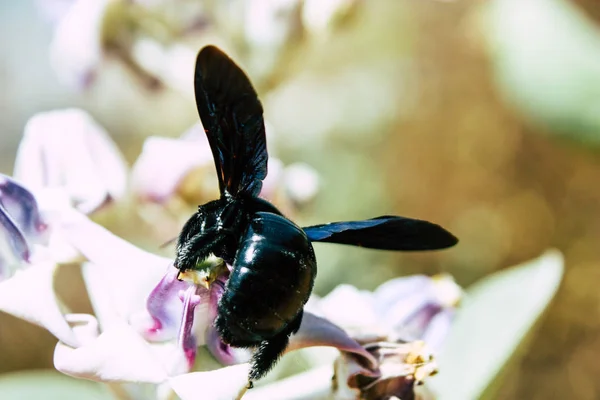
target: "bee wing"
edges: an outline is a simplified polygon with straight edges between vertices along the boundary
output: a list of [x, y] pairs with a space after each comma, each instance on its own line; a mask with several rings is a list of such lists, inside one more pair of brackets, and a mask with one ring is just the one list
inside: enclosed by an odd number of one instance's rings
[[256, 196], [260, 192], [263, 180], [267, 174], [267, 162], [268, 158], [262, 107], [256, 92], [245, 73], [226, 55], [215, 46], [206, 46], [198, 54], [195, 68], [194, 85], [197, 108], [212, 150], [222, 195], [226, 191], [232, 195], [245, 193]]
[[351, 245], [374, 249], [407, 251], [414, 250], [432, 250], [450, 247], [457, 243], [458, 239], [442, 227], [431, 222], [396, 216], [381, 216], [376, 218], [360, 221], [337, 222], [307, 227], [302, 228], [312, 242], [327, 242]]

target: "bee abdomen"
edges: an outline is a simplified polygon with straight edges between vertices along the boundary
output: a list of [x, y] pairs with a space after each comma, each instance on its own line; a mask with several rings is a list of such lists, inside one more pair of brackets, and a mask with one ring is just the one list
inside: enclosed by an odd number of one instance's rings
[[248, 228], [242, 239], [225, 292], [219, 304], [220, 329], [229, 333], [223, 335], [225, 339], [254, 341], [271, 337], [284, 330], [300, 313], [311, 292], [316, 272], [316, 263], [313, 249], [304, 232], [290, 221], [279, 215], [261, 212], [256, 214], [251, 220]]

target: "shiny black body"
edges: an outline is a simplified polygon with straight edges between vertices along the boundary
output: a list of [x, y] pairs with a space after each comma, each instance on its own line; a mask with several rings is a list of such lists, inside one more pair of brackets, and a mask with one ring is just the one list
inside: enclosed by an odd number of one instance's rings
[[273, 366], [288, 344], [289, 337], [299, 329], [302, 319], [303, 307], [311, 293], [317, 270], [316, 260], [311, 242], [322, 241], [389, 250], [428, 250], [445, 248], [456, 244], [457, 239], [443, 228], [430, 222], [395, 216], [387, 216], [361, 221], [340, 222], [301, 228], [285, 217], [270, 203], [257, 197], [267, 173], [267, 154], [262, 107], [255, 91], [243, 71], [221, 51], [211, 45], [201, 50], [197, 58], [194, 83], [197, 107], [213, 153], [221, 194], [220, 198], [200, 206], [184, 226], [178, 239], [176, 265], [182, 271], [193, 269], [211, 254], [221, 258], [233, 267], [219, 303], [215, 326], [223, 341], [233, 346], [255, 348], [249, 380], [259, 379]]
[[302, 309], [311, 292], [316, 274], [316, 261], [312, 246], [303, 230], [284, 217], [269, 212], [258, 212], [252, 218], [241, 242], [233, 266], [233, 272], [226, 286], [227, 288], [219, 303], [218, 316], [215, 323], [224, 340], [234, 346], [251, 346], [262, 341], [266, 338], [272, 338], [283, 332], [286, 338], [300, 326]]

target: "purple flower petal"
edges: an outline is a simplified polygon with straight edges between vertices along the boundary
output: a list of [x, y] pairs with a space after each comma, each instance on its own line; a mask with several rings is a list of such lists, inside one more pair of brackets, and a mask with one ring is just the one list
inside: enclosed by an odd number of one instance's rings
[[211, 286], [210, 297], [208, 307], [208, 326], [205, 333], [205, 342], [208, 349], [215, 358], [223, 365], [232, 365], [247, 362], [251, 356], [251, 352], [246, 349], [237, 348], [230, 346], [222, 341], [213, 324], [217, 314], [217, 310], [218, 302], [223, 293], [226, 281], [228, 276], [220, 276]]
[[195, 308], [202, 302], [201, 288], [194, 285], [190, 285], [183, 294], [183, 308], [182, 317], [178, 339], [179, 344], [182, 348], [188, 363], [189, 370], [193, 367], [195, 361], [198, 343], [194, 334], [193, 335], [194, 315]]
[[[437, 315], [453, 309], [459, 301], [462, 291], [450, 277], [446, 276], [433, 277], [421, 276], [412, 276], [414, 277], [398, 278], [384, 283], [373, 293], [374, 303], [379, 315], [379, 320], [384, 322], [390, 331], [390, 335], [394, 338], [401, 338], [405, 340], [417, 340], [424, 339], [430, 325]], [[438, 330], [440, 337], [436, 338], [436, 343], [440, 343], [447, 330]], [[450, 312], [448, 316], [454, 315]]]
[[27, 238], [28, 242], [39, 244], [47, 244], [48, 240], [48, 225], [43, 221], [35, 198], [31, 192], [19, 184], [14, 180], [4, 175], [0, 174], [0, 204]]
[[377, 310], [382, 319], [387, 320], [391, 317], [390, 313], [394, 313], [393, 317], [395, 321], [404, 319], [408, 315], [412, 314], [414, 310], [429, 302], [433, 302], [435, 299], [433, 295], [433, 284], [430, 277], [422, 275], [406, 277], [393, 279], [382, 284], [373, 293], [374, 303]]
[[171, 265], [164, 276], [152, 291], [148, 297], [146, 304], [147, 309], [153, 321], [153, 325], [149, 327], [142, 333], [147, 340], [158, 341], [169, 340], [175, 338], [180, 328], [184, 307], [179, 297], [179, 292], [184, 292], [193, 287], [190, 283], [176, 279], [180, 271]]
[[21, 262], [29, 260], [30, 254], [30, 250], [27, 242], [23, 234], [0, 204], [0, 232], [3, 236], [0, 240], [0, 281], [9, 278], [12, 274], [13, 265], [17, 265]]
[[440, 351], [450, 330], [455, 314], [455, 310], [451, 309], [444, 309], [435, 315], [430, 321], [423, 335], [422, 340], [426, 342], [430, 348], [436, 352]]
[[318, 346], [327, 346], [334, 347], [343, 352], [354, 354], [364, 367], [371, 368], [376, 368], [377, 364], [376, 359], [357, 342], [349, 336], [343, 329], [323, 318], [317, 316], [305, 311], [299, 331], [290, 337], [290, 342], [286, 352], [297, 350], [302, 348]]

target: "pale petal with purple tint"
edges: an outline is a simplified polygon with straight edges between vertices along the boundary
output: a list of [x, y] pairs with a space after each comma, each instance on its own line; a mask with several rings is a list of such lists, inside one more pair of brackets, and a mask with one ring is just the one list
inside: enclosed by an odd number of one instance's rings
[[106, 278], [106, 274], [101, 266], [88, 262], [84, 262], [81, 268], [82, 275], [91, 304], [98, 322], [102, 329], [108, 329], [113, 326], [121, 324], [127, 321], [127, 315], [122, 315], [119, 311], [118, 296], [114, 296], [110, 289], [110, 285]]
[[76, 0], [59, 21], [50, 44], [50, 61], [53, 68], [62, 82], [78, 89], [84, 89], [90, 86], [94, 79], [103, 57], [103, 52], [101, 40], [102, 25], [106, 8], [110, 4], [110, 0]]
[[381, 321], [379, 321], [375, 304], [371, 293], [367, 291], [362, 291], [351, 285], [342, 284], [338, 286], [326, 296], [317, 301], [314, 306], [322, 316], [350, 331], [354, 333], [361, 334], [365, 331], [369, 331], [381, 333]]
[[127, 168], [124, 160], [118, 149], [104, 129], [85, 111], [78, 109], [66, 109], [37, 114], [28, 121], [17, 155], [14, 176], [34, 190], [46, 188], [60, 188], [68, 193], [71, 204], [84, 213], [92, 212], [111, 200], [120, 198], [124, 195], [126, 188]]
[[21, 231], [0, 204], [0, 281], [11, 277], [20, 264], [29, 260], [30, 254], [30, 249], [26, 239]]
[[456, 312], [454, 309], [444, 309], [433, 317], [430, 321], [421, 339], [432, 349], [437, 352], [441, 350], [450, 331]]
[[60, 229], [69, 243], [91, 262], [101, 268], [104, 273], [107, 286], [116, 298], [115, 302], [121, 315], [128, 316], [134, 312], [144, 308], [146, 297], [164, 273], [165, 267], [171, 264], [171, 260], [144, 251], [115, 235], [106, 229], [90, 220], [84, 215], [75, 211], [70, 211], [61, 221]]
[[232, 347], [222, 341], [218, 333], [212, 324], [206, 329], [205, 342], [207, 348], [217, 361], [223, 365], [233, 365], [248, 362], [252, 355], [251, 350], [247, 349]]
[[195, 361], [198, 343], [194, 334], [193, 333], [193, 326], [195, 321], [194, 314], [196, 307], [201, 303], [202, 299], [200, 292], [201, 288], [191, 284], [182, 295], [183, 305], [182, 317], [178, 337], [178, 342], [184, 353], [190, 369], [193, 367]]
[[[432, 321], [440, 314], [445, 314], [446, 324], [450, 324], [454, 309], [462, 294], [462, 289], [448, 276], [434, 276], [436, 277], [418, 276], [394, 279], [383, 284], [373, 293], [375, 303], [380, 319], [396, 337], [411, 340], [423, 339], [427, 335], [432, 338], [437, 335], [436, 344], [441, 344], [442, 338], [448, 331], [448, 325], [444, 329], [441, 325], [431, 326]], [[441, 331], [435, 333], [431, 330], [440, 327]]]
[[244, 389], [248, 382], [249, 364], [240, 364], [238, 365], [226, 367], [216, 370], [204, 372], [194, 372], [170, 378], [169, 381], [174, 392], [183, 400], [209, 399], [214, 400], [228, 400], [237, 399]]
[[[396, 278], [381, 284], [373, 293], [374, 301], [377, 307], [379, 314], [383, 316], [391, 310], [395, 310], [399, 304], [404, 302], [413, 303], [420, 303], [434, 298], [433, 293], [433, 283], [430, 277], [423, 275], [415, 275], [415, 276]], [[414, 308], [411, 307], [404, 307], [404, 314], [410, 314]]]
[[176, 192], [178, 187], [189, 173], [197, 168], [206, 167], [213, 170], [213, 163], [212, 154], [208, 145], [208, 141], [195, 136], [187, 138], [176, 139], [161, 137], [150, 137], [145, 140], [141, 154], [132, 168], [132, 182], [134, 191], [143, 199], [159, 203], [165, 201]]
[[319, 190], [320, 184], [320, 178], [316, 170], [307, 164], [298, 162], [290, 165], [286, 167], [283, 173], [283, 181], [286, 193], [296, 204], [301, 204], [309, 202], [315, 198]]
[[104, 331], [94, 339], [90, 337], [91, 329], [84, 329], [85, 324], [93, 322], [90, 317], [80, 318], [76, 315], [71, 315], [69, 319], [72, 325], [79, 327], [73, 331], [79, 334], [83, 342], [82, 346], [74, 348], [60, 342], [56, 346], [54, 356], [54, 364], [56, 369], [68, 375], [76, 377], [105, 382], [124, 382], [159, 383], [167, 380], [167, 374], [161, 362], [155, 355], [147, 342], [129, 326], [125, 324], [114, 326]]
[[0, 206], [10, 217], [19, 228], [30, 243], [43, 244], [47, 244], [49, 233], [48, 225], [42, 218], [36, 199], [30, 191], [14, 180], [6, 175], [0, 174]]
[[322, 346], [334, 347], [343, 352], [351, 353], [360, 358], [361, 362], [364, 362], [364, 366], [371, 368], [377, 365], [376, 359], [342, 329], [326, 319], [319, 317], [305, 311], [299, 331], [290, 337], [289, 345], [285, 352], [292, 351], [307, 347]]
[[75, 0], [36, 0], [35, 3], [36, 8], [41, 16], [47, 21], [53, 24], [57, 23], [66, 13], [70, 7], [71, 7]]
[[213, 324], [217, 314], [218, 302], [223, 293], [227, 277], [221, 276], [215, 281], [211, 287], [210, 296], [207, 306], [207, 313], [205, 317], [204, 328], [203, 332], [196, 328], [197, 335], [203, 334], [204, 339], [204, 343], [215, 358], [224, 365], [232, 365], [247, 362], [251, 356], [251, 351], [246, 349], [232, 347], [224, 343], [221, 339]]
[[59, 306], [59, 301], [54, 292], [53, 281], [56, 265], [48, 262], [46, 263], [39, 263], [23, 270], [17, 271], [13, 277], [0, 283], [0, 310], [46, 329], [61, 341], [70, 345], [75, 346], [78, 342], [71, 329], [65, 320]]
[[178, 269], [171, 265], [167, 269], [167, 271], [156, 286], [150, 293], [146, 301], [146, 310], [136, 314], [132, 322], [146, 339], [152, 341], [161, 341], [175, 339], [181, 325], [181, 320], [184, 307], [182, 301], [179, 296], [180, 293], [185, 291], [193, 285], [185, 281], [179, 281], [177, 277], [179, 273]]

